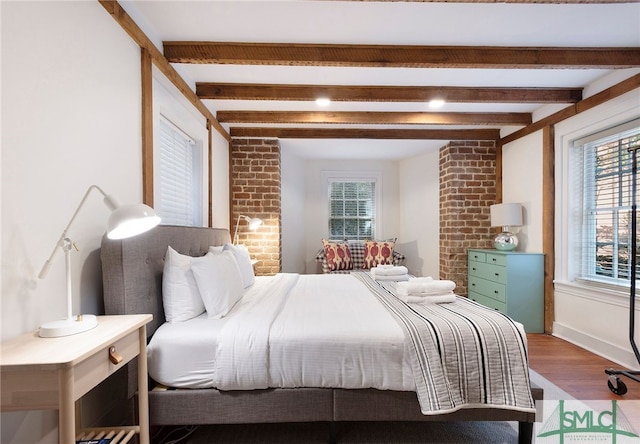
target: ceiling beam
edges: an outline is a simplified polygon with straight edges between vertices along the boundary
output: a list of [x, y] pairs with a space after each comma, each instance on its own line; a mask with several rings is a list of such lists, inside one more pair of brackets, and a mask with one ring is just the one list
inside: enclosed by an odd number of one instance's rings
[[488, 69], [509, 68], [544, 69], [559, 68], [628, 68], [640, 66], [640, 48], [634, 47], [619, 48], [591, 47], [540, 47], [434, 46], [378, 45], [316, 44], [283, 44], [261, 43], [163, 41], [165, 57], [172, 63], [319, 66], [379, 67], [432, 68], [484, 68]]
[[295, 128], [253, 127], [231, 127], [230, 132], [231, 138], [269, 138], [292, 139], [385, 139], [408, 140], [499, 140], [500, 134], [500, 129], [474, 129], [440, 130], [434, 129], [430, 130], [412, 129], [371, 129], [349, 128]]
[[528, 113], [460, 113], [408, 112], [326, 112], [304, 111], [218, 111], [217, 116], [218, 121], [222, 123], [252, 123], [275, 124], [380, 124], [411, 125], [524, 125], [529, 125], [532, 121], [532, 115]]
[[368, 102], [427, 102], [437, 98], [452, 103], [574, 103], [582, 99], [582, 88], [521, 88], [475, 87], [425, 86], [367, 86], [321, 85], [270, 84], [211, 83], [196, 83], [196, 94], [200, 99], [227, 100], [263, 100], [286, 101], [313, 101], [321, 97], [329, 98], [333, 101]]

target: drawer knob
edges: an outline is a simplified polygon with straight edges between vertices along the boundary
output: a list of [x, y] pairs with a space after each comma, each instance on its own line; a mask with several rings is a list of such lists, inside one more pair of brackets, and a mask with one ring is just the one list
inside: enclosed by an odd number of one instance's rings
[[492, 261], [495, 262], [496, 260], [496, 258], [492, 258]]
[[495, 276], [498, 277], [499, 275], [499, 273], [495, 273]]
[[474, 267], [471, 268], [473, 269], [471, 270], [476, 271], [476, 268]]
[[115, 366], [123, 361], [123, 357], [116, 351], [115, 346], [111, 346], [109, 349], [109, 359]]

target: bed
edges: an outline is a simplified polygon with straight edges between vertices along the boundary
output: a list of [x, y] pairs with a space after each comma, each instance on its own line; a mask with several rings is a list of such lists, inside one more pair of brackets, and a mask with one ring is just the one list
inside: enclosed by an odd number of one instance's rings
[[[482, 382], [480, 390], [483, 402], [460, 401], [448, 391], [451, 384], [425, 372], [417, 379], [410, 374], [420, 374], [416, 366], [436, 366], [432, 363], [424, 364], [430, 357], [416, 357], [415, 347], [403, 342], [384, 350], [379, 341], [415, 335], [411, 317], [421, 317], [420, 310], [407, 310], [393, 295], [393, 282], [380, 286], [364, 273], [359, 277], [320, 275], [298, 276], [284, 274], [273, 277], [258, 277], [243, 299], [222, 319], [216, 320], [231, 341], [236, 336], [253, 337], [254, 333], [242, 329], [248, 324], [263, 322], [265, 329], [281, 332], [277, 337], [291, 339], [291, 333], [283, 327], [281, 318], [290, 318], [305, 328], [294, 352], [283, 344], [277, 360], [273, 355], [264, 359], [280, 362], [282, 368], [254, 371], [250, 363], [252, 384], [247, 388], [237, 383], [247, 375], [238, 376], [238, 372], [220, 373], [214, 381], [208, 374], [195, 381], [189, 375], [183, 388], [167, 387], [150, 378], [151, 389], [149, 393], [150, 420], [151, 426], [256, 423], [370, 421], [517, 421], [519, 425], [519, 443], [530, 443], [536, 411], [531, 403], [542, 398], [542, 389], [529, 386], [526, 363], [526, 340], [521, 330], [507, 326], [514, 338], [525, 343], [518, 353], [523, 354], [526, 386], [509, 387], [496, 398], [486, 386], [502, 384]], [[167, 246], [184, 255], [201, 258], [214, 246], [221, 246], [231, 241], [227, 229], [160, 226], [149, 232], [134, 238], [116, 241], [103, 239], [101, 253], [106, 314], [151, 313], [154, 319], [147, 327], [152, 368], [157, 379], [164, 379], [163, 372], [181, 374], [182, 368], [170, 369], [155, 343], [176, 328], [186, 328], [187, 323], [166, 323], [161, 284]], [[366, 319], [382, 316], [402, 316], [367, 338], [368, 344], [362, 344], [357, 359], [351, 359], [350, 371], [332, 368], [336, 361], [320, 356], [313, 366], [327, 373], [313, 375], [307, 370], [290, 370], [292, 364], [305, 367], [305, 342], [323, 328], [300, 320], [304, 303], [293, 303], [300, 298], [309, 297], [309, 288], [318, 288], [326, 278], [337, 279], [338, 285], [347, 287], [362, 300], [371, 300], [362, 322], [354, 322], [356, 329], [367, 329]], [[264, 294], [276, 299], [272, 290], [263, 294], [261, 288], [288, 287], [286, 293], [299, 295], [260, 306]], [[129, 363], [127, 383], [128, 397], [134, 397], [137, 388], [136, 365]], [[456, 354], [442, 350], [456, 350], [456, 345], [445, 338], [434, 342], [438, 352], [445, 356]], [[477, 311], [467, 299], [449, 305], [445, 310], [458, 307], [463, 311]], [[379, 363], [394, 361], [395, 368], [365, 373]], [[477, 353], [484, 358], [498, 354], [496, 349], [485, 348], [484, 340]], [[200, 333], [210, 324], [204, 315], [193, 319]], [[273, 309], [271, 321], [262, 321], [255, 315]], [[239, 355], [240, 364], [256, 349], [248, 349], [246, 354], [227, 352], [226, 356]], [[464, 383], [462, 392], [475, 390], [476, 383]], [[493, 373], [510, 372], [509, 366], [496, 371], [495, 366], [503, 363], [492, 364]], [[314, 345], [319, 353], [328, 348], [326, 342]], [[279, 373], [293, 373], [293, 378], [278, 380]], [[280, 314], [275, 307], [284, 307], [286, 315]], [[455, 364], [465, 369], [470, 361]], [[506, 347], [505, 341], [499, 340], [498, 348]], [[474, 321], [469, 328], [476, 329], [479, 321]], [[450, 328], [450, 321], [444, 321], [445, 330]], [[361, 306], [354, 296], [352, 305]], [[243, 304], [254, 309], [242, 310]], [[502, 379], [516, 379], [511, 375]], [[185, 349], [180, 343], [176, 349]]]

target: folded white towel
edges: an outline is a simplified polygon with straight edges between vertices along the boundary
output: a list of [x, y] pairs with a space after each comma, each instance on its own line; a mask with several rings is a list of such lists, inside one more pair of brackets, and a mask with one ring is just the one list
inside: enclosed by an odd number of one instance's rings
[[377, 275], [373, 276], [375, 280], [380, 281], [395, 281], [399, 282], [404, 281], [408, 281], [409, 279], [409, 275], [407, 274], [404, 274], [400, 275], [381, 275], [383, 276]]
[[448, 280], [426, 280], [426, 278], [413, 278], [406, 282], [398, 285], [397, 290], [401, 291], [403, 294], [427, 296], [430, 295], [439, 295], [445, 293], [452, 292], [456, 286], [455, 282]]
[[400, 297], [407, 297], [407, 296], [419, 298], [429, 298], [437, 296], [450, 295], [455, 293], [453, 291], [431, 292], [417, 292], [409, 293], [406, 288], [406, 286], [402, 286], [400, 281], [396, 287], [396, 294]]
[[454, 302], [456, 298], [455, 294], [451, 293], [449, 294], [435, 295], [427, 297], [413, 296], [402, 296], [398, 295], [398, 298], [409, 304], [434, 304], [449, 303]]
[[383, 265], [379, 265], [371, 269], [371, 273], [376, 276], [402, 275], [408, 274], [408, 269], [404, 266]]
[[434, 282], [434, 280], [431, 276], [428, 276], [424, 277], [412, 277], [411, 279], [412, 283], [417, 284], [423, 284], [430, 283]]

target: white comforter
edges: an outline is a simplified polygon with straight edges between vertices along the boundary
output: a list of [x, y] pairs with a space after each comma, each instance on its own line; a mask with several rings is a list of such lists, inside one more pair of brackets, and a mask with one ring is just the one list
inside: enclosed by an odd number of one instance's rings
[[169, 386], [185, 388], [253, 389], [271, 387], [315, 387], [370, 388], [397, 390], [416, 390], [403, 331], [391, 314], [361, 282], [349, 275], [305, 275], [281, 274], [274, 277], [259, 277], [243, 298], [224, 319], [208, 320], [205, 315], [179, 324], [165, 324], [157, 330], [148, 346], [149, 373], [156, 381]]

